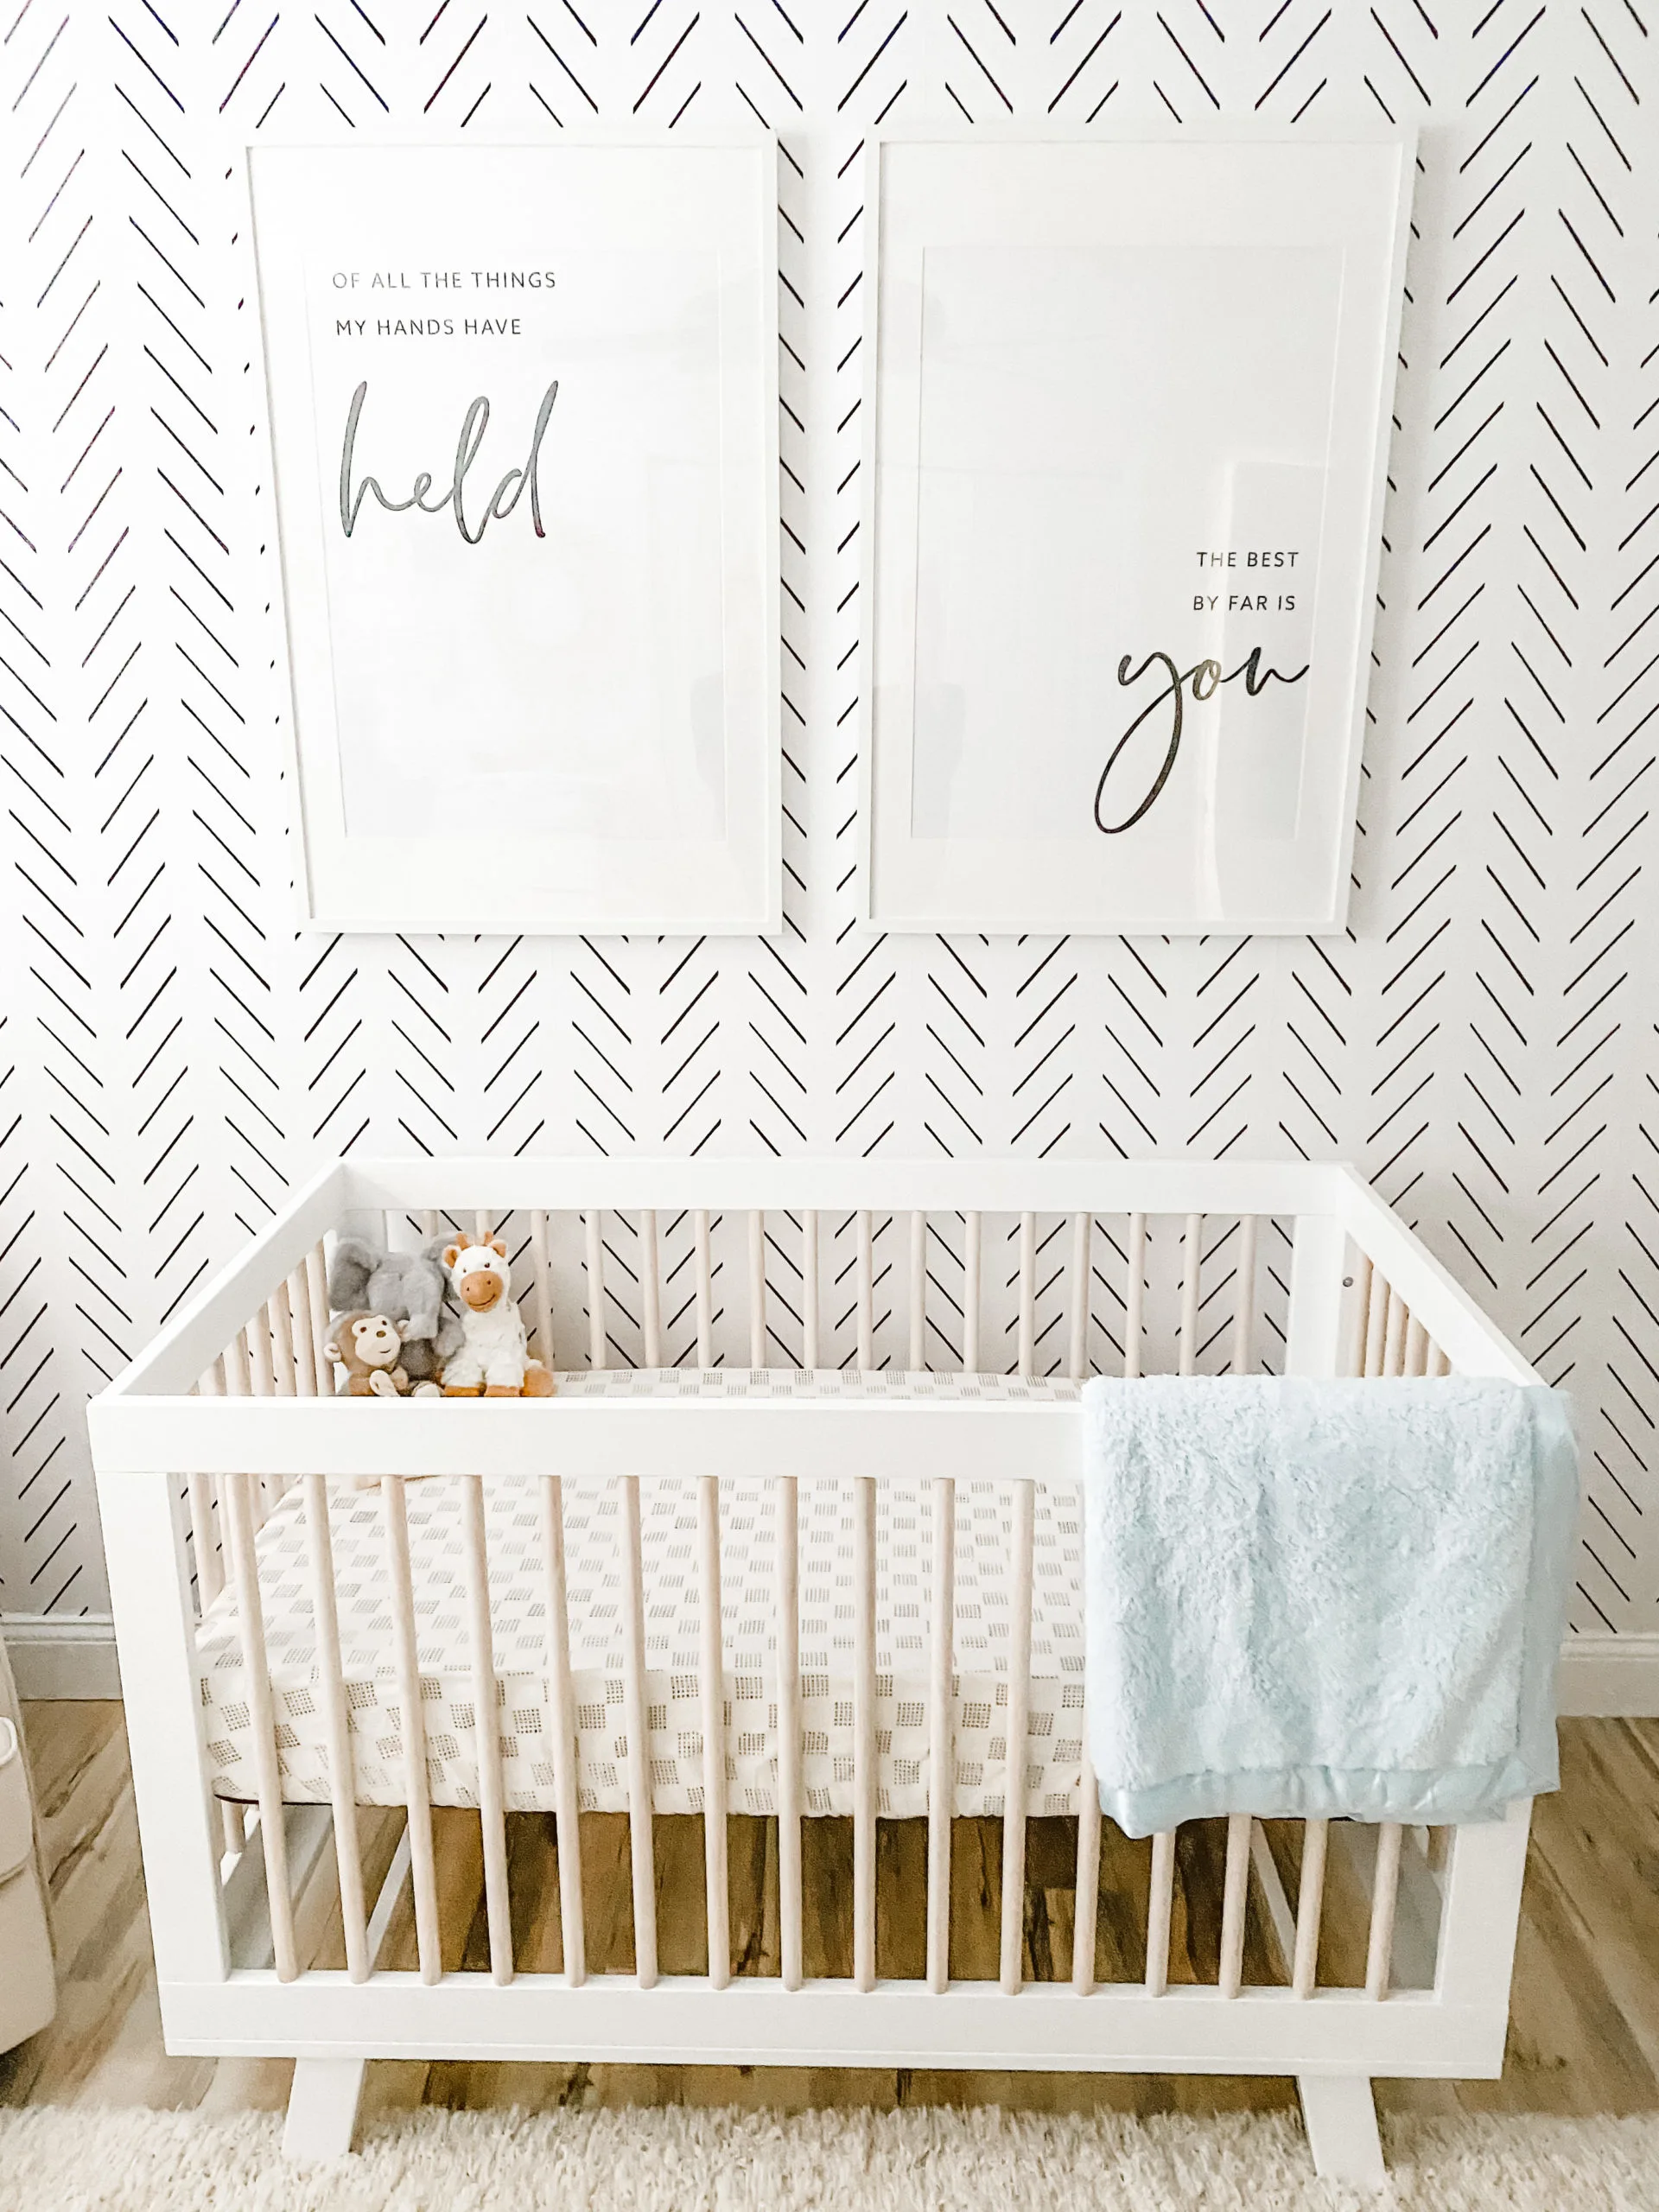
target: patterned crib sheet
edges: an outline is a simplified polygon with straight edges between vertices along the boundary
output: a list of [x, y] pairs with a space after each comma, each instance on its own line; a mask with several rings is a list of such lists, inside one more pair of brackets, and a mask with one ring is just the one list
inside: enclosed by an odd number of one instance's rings
[[[656, 1812], [694, 1813], [702, 1808], [697, 1507], [695, 1481], [653, 1471], [641, 1488], [649, 1765]], [[1000, 1815], [1009, 1782], [1006, 1734], [1012, 1532], [1007, 1491], [995, 1484], [957, 1484], [954, 1808], [959, 1815]], [[810, 1814], [850, 1814], [853, 1808], [854, 1516], [850, 1482], [800, 1481], [798, 1556], [804, 1804]], [[497, 1714], [508, 1808], [551, 1811], [554, 1801], [539, 1484], [510, 1477], [485, 1483]], [[911, 1817], [927, 1811], [931, 1493], [921, 1478], [877, 1488], [877, 1781], [880, 1813]], [[763, 1478], [721, 1482], [721, 1607], [728, 1802], [734, 1811], [776, 1811], [775, 1485]], [[566, 1479], [563, 1490], [581, 1807], [585, 1810], [626, 1810], [619, 1497], [614, 1484]], [[459, 1482], [436, 1478], [406, 1487], [430, 1796], [439, 1806], [478, 1802], [474, 1681]], [[1038, 1484], [1035, 1507], [1030, 1715], [1023, 1768], [1031, 1814], [1078, 1810], [1083, 1731], [1082, 1539], [1077, 1492]], [[330, 1515], [342, 1652], [359, 1802], [401, 1804], [403, 1749], [382, 1502], [377, 1492], [331, 1484]], [[331, 1794], [315, 1656], [303, 1492], [295, 1488], [274, 1507], [257, 1541], [283, 1795], [289, 1802], [326, 1802]], [[1077, 1396], [1074, 1384], [969, 1376], [628, 1370], [559, 1377], [565, 1395], [945, 1396], [1062, 1402]], [[229, 1799], [254, 1796], [250, 1719], [234, 1594], [227, 1586], [212, 1603], [197, 1631], [200, 1691], [213, 1789]]]

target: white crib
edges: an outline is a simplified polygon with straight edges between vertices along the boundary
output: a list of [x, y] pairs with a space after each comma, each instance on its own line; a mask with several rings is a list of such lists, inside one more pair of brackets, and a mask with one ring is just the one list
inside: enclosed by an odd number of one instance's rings
[[[1345, 1166], [1295, 1164], [419, 1160], [330, 1166], [92, 1408], [91, 1418], [168, 2049], [297, 2058], [286, 2142], [302, 2156], [346, 2150], [368, 2058], [447, 2057], [1294, 2075], [1320, 2171], [1365, 2183], [1382, 2177], [1370, 2077], [1495, 2075], [1501, 2069], [1529, 1816], [1444, 1831], [1229, 1821], [1216, 1979], [1180, 1983], [1169, 1972], [1177, 1837], [1112, 1842], [1111, 1866], [1134, 1862], [1144, 1971], [1096, 1973], [1103, 1827], [1085, 1757], [1077, 1572], [1077, 1384], [1091, 1371], [1534, 1376], [1402, 1223]], [[564, 1377], [550, 1400], [396, 1402], [336, 1397], [324, 1351], [326, 1239], [364, 1221], [410, 1246], [442, 1224], [507, 1236], [533, 1349]], [[659, 1975], [652, 1819], [668, 1803], [702, 1814], [709, 1973]], [[1023, 1953], [1027, 1821], [1034, 1810], [1076, 1819], [1076, 1925], [1070, 1980], [1031, 1978]], [[1001, 1816], [1001, 1958], [995, 1980], [950, 1978], [952, 1816]], [[581, 1858], [583, 1807], [626, 1808], [633, 1910], [633, 1971], [587, 1972]], [[728, 1933], [728, 1819], [757, 1811], [776, 1821], [779, 1971], [734, 1974]], [[850, 1974], [803, 1973], [803, 1824], [830, 1810], [851, 1815]], [[877, 1822], [925, 1818], [925, 1975], [884, 1978], [877, 1955]], [[434, 1800], [477, 1808], [488, 1968], [444, 1970], [433, 1844]], [[556, 1843], [560, 1971], [524, 1971], [507, 1838], [512, 1820], [542, 1820]], [[1321, 1922], [1338, 1862], [1367, 1899], [1363, 1982], [1321, 1974]], [[404, 1810], [391, 1867], [371, 1899], [359, 1834], [365, 1801]], [[378, 1964], [387, 1925], [410, 1896], [419, 1966]], [[1245, 1980], [1247, 1912], [1277, 1962], [1274, 1980]], [[323, 1915], [344, 1931], [344, 1967], [313, 1964]]]

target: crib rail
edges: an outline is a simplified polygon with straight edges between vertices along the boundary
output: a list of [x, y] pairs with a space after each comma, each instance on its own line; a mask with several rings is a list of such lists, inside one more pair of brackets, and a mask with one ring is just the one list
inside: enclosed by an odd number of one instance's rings
[[[510, 1230], [531, 1344], [553, 1364], [713, 1370], [737, 1351], [749, 1369], [950, 1371], [1079, 1381], [1090, 1373], [1301, 1371], [1376, 1376], [1530, 1370], [1411, 1236], [1344, 1170], [1155, 1164], [1162, 1173], [998, 1170], [983, 1195], [1027, 1203], [962, 1209], [955, 1176], [906, 1170], [886, 1205], [841, 1203], [867, 1186], [836, 1163], [804, 1163], [807, 1205], [789, 1195], [781, 1162], [741, 1206], [747, 1167], [699, 1186], [681, 1163], [566, 1170], [471, 1208], [486, 1171], [436, 1163], [334, 1171], [94, 1409], [94, 1434], [125, 1649], [149, 1637], [167, 1700], [194, 1699], [194, 1623], [233, 1594], [251, 1754], [243, 1803], [208, 1803], [202, 1751], [138, 1717], [134, 1754], [143, 1802], [202, 1804], [199, 1864], [212, 1866], [212, 1914], [179, 1876], [157, 1952], [177, 2010], [212, 2037], [214, 1984], [450, 1991], [459, 1980], [607, 2000], [618, 1975], [590, 1971], [565, 1541], [572, 1485], [614, 1480], [623, 1666], [616, 1754], [626, 1789], [634, 1993], [691, 1986], [661, 1973], [641, 1497], [664, 1483], [684, 1491], [702, 1631], [699, 1663], [706, 1989], [755, 2022], [723, 2047], [778, 2057], [793, 2037], [822, 2058], [826, 2031], [755, 2011], [768, 1978], [779, 2003], [895, 1995], [880, 1953], [876, 1526], [879, 1487], [930, 1467], [931, 1581], [925, 1593], [928, 1775], [923, 1959], [912, 1997], [1087, 2000], [1091, 2029], [1043, 2009], [1040, 2030], [961, 2031], [989, 2063], [1107, 2063], [1131, 2041], [1142, 2063], [1315, 2069], [1347, 2037], [1377, 2034], [1392, 2072], [1496, 2070], [1525, 1826], [1444, 1835], [1325, 1823], [1226, 1822], [1213, 1976], [1198, 1987], [1173, 1972], [1186, 1843], [1173, 1830], [1134, 1847], [1101, 1821], [1080, 1709], [1070, 1821], [1071, 1955], [1037, 1980], [1028, 1943], [1033, 1521], [1038, 1487], [1074, 1479], [1076, 1404], [1012, 1400], [628, 1399], [364, 1408], [331, 1398], [324, 1238], [343, 1215], [369, 1205], [410, 1242], [447, 1225]], [[988, 1481], [1008, 1503], [1014, 1598], [997, 1696], [1003, 1743], [995, 1971], [988, 1986], [951, 1974], [957, 1693], [952, 1644], [957, 1485]], [[722, 1475], [763, 1472], [773, 1490], [775, 1543], [770, 1681], [778, 1939], [773, 1975], [737, 1974], [731, 1948], [728, 1713], [721, 1630]], [[851, 1852], [847, 1972], [810, 1975], [804, 1922], [800, 1492], [824, 1484], [851, 1492]], [[448, 1969], [409, 1519], [410, 1484], [437, 1474], [459, 1485], [485, 1958], [471, 1974]], [[331, 1477], [378, 1482], [401, 1778], [402, 1843], [369, 1904], [351, 1691], [341, 1655]], [[505, 1476], [533, 1477], [548, 1658], [551, 1813], [510, 1814], [504, 1789], [486, 1491]], [[259, 1586], [259, 1531], [299, 1483], [327, 1775], [327, 1855], [302, 1851]], [[512, 1823], [550, 1821], [556, 1865], [560, 1969], [525, 1971]], [[344, 1968], [317, 1965], [305, 1893], [319, 1864], [331, 1866]], [[1134, 1974], [1102, 1957], [1098, 1909], [1106, 1859], [1116, 1923], [1131, 1900], [1141, 1954]], [[266, 1964], [237, 1967], [232, 1923], [253, 1867]], [[1333, 1892], [1363, 1899], [1356, 1958], [1332, 1967]], [[383, 1938], [401, 1896], [413, 1916], [413, 1966], [384, 1964]], [[1192, 2003], [1272, 2018], [1252, 2035], [1190, 2025]], [[1446, 2032], [1352, 2028], [1351, 2018], [1438, 2008]], [[901, 2011], [863, 2052], [912, 2048]], [[527, 2039], [539, 2051], [602, 2036], [563, 2027]], [[1110, 2009], [1130, 1999], [1154, 2009], [1133, 2034]], [[709, 1202], [656, 1205], [654, 1183]]]
[[[992, 1263], [1028, 1212], [1043, 1225], [1032, 1317], [1039, 1372], [1065, 1363], [1065, 1325], [1090, 1328], [1090, 1363], [1105, 1367], [1101, 1343], [1158, 1325], [1159, 1290], [1120, 1249], [1084, 1312], [1052, 1291], [1063, 1224], [1083, 1215], [1126, 1237], [1137, 1214], [1163, 1241], [1194, 1214], [1216, 1222], [1325, 1223], [1377, 1262], [1459, 1372], [1530, 1372], [1473, 1301], [1351, 1169], [1333, 1164], [1202, 1162], [718, 1162], [624, 1160], [591, 1162], [424, 1160], [330, 1167], [97, 1400], [95, 1418], [108, 1453], [120, 1452], [140, 1402], [190, 1395], [205, 1370], [290, 1274], [309, 1269], [321, 1241], [348, 1217], [389, 1222], [413, 1243], [423, 1224], [511, 1226], [523, 1274], [538, 1267], [535, 1242], [550, 1223], [576, 1224], [576, 1244], [548, 1253], [546, 1331], [565, 1366], [607, 1358], [645, 1365], [646, 1309], [625, 1307], [614, 1294], [631, 1277], [658, 1292], [659, 1338], [673, 1364], [694, 1360], [701, 1329], [721, 1360], [798, 1365], [848, 1363], [856, 1323], [868, 1320], [877, 1365], [959, 1364], [1010, 1371], [1017, 1363], [1003, 1295], [1014, 1271]], [[747, 1243], [749, 1262], [714, 1250], [719, 1311], [696, 1309], [690, 1250], [700, 1223]], [[849, 1228], [867, 1214], [872, 1228], [870, 1299], [858, 1299]], [[641, 1268], [639, 1230], [647, 1222], [658, 1228], [661, 1266]], [[1217, 1254], [1201, 1255], [1200, 1321], [1211, 1312]], [[562, 1313], [553, 1312], [560, 1277], [585, 1286]], [[921, 1253], [913, 1249], [918, 1214], [927, 1228]], [[818, 1266], [801, 1266], [810, 1236]], [[1058, 1334], [1052, 1315], [1059, 1304], [1069, 1318]], [[1288, 1255], [1263, 1255], [1277, 1271]]]

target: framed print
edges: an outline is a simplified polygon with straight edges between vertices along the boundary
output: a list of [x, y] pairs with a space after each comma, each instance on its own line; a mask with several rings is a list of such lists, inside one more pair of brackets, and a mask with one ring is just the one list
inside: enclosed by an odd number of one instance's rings
[[774, 154], [766, 141], [674, 141], [254, 149], [250, 181], [267, 372], [308, 925], [332, 930], [687, 933], [767, 931], [779, 920]]
[[1414, 151], [1406, 138], [1031, 138], [886, 137], [868, 152], [876, 266], [867, 289], [866, 537], [873, 615], [866, 641], [867, 880], [869, 918], [886, 930], [1156, 933], [1336, 931], [1346, 913]]

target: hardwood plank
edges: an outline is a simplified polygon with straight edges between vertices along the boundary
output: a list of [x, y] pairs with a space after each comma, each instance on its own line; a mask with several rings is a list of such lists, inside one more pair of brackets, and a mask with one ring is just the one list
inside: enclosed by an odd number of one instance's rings
[[728, 1821], [728, 1887], [733, 1974], [736, 1976], [781, 1976], [782, 1962], [779, 1873], [779, 1826], [775, 1817], [732, 1815]]
[[555, 1819], [551, 1814], [530, 1813], [507, 1815], [508, 1879], [514, 1960], [520, 1972], [556, 1973], [564, 1970], [564, 1948], [561, 1920], [557, 1841]]
[[583, 1910], [588, 1973], [632, 1973], [633, 1950], [630, 1847], [627, 1815], [620, 1813], [580, 1815]]
[[[371, 1910], [393, 1856], [405, 1821], [401, 1809], [361, 1807], [357, 1809], [359, 1842], [365, 1899]], [[315, 1941], [312, 1963], [318, 1967], [344, 1972], [346, 1963], [338, 1885], [338, 1873], [331, 1841], [321, 1877], [328, 1893], [323, 1923]]]
[[162, 2049], [136, 1816], [119, 1705], [88, 1702], [25, 1707], [24, 1727], [35, 1778], [59, 1980], [58, 2015], [45, 2031], [0, 2060], [0, 2102], [70, 2102], [103, 2081], [119, 2082], [136, 2101], [170, 2107], [194, 2105], [211, 2084], [213, 2061], [168, 2059]]

